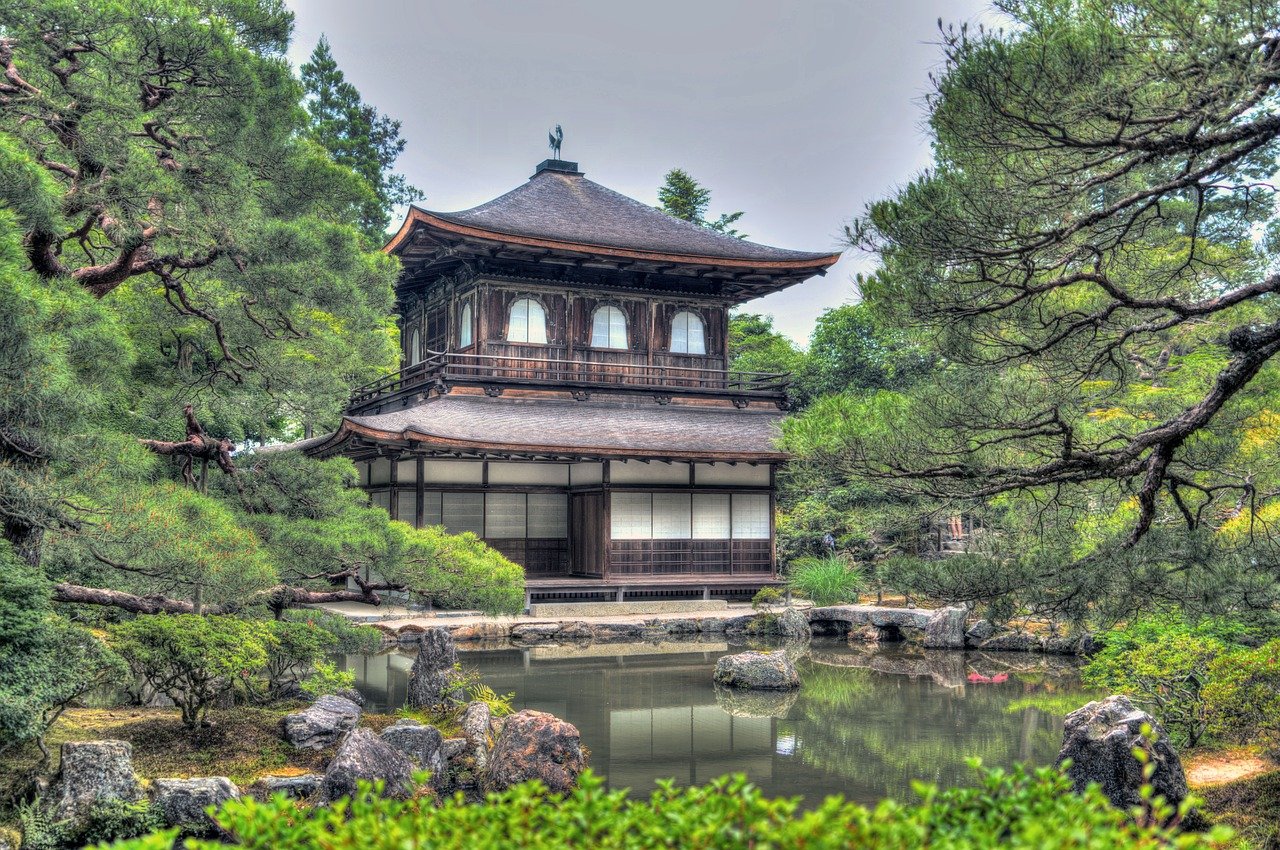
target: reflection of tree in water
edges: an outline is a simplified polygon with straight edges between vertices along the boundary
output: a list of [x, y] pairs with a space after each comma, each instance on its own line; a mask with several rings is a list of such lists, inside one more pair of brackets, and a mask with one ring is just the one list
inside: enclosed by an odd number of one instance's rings
[[[840, 775], [853, 784], [845, 792], [856, 799], [869, 799], [887, 794], [901, 796], [912, 780], [920, 779], [947, 786], [965, 783], [971, 776], [965, 760], [977, 755], [989, 766], [1007, 766], [1019, 761], [1042, 765], [1053, 761], [1061, 741], [1061, 717], [1029, 705], [1012, 714], [1005, 709], [1013, 700], [1028, 697], [1044, 689], [1049, 682], [1025, 683], [1014, 677], [1002, 684], [946, 688], [925, 677], [889, 676], [870, 670], [805, 662], [801, 670], [802, 689], [787, 721], [779, 721], [778, 735], [795, 735], [797, 754], [806, 765]], [[1070, 683], [1055, 677], [1050, 687], [1057, 693]]]

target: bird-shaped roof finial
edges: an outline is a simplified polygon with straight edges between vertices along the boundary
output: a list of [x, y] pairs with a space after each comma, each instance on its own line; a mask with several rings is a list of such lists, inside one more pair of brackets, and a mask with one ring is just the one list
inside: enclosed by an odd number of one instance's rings
[[554, 159], [560, 159], [561, 155], [561, 147], [564, 135], [561, 125], [557, 124], [553, 132], [549, 132], [548, 136], [549, 144]]

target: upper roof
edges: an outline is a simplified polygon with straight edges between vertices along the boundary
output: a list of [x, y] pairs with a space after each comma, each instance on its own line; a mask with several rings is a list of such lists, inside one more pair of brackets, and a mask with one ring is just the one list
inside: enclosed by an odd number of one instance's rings
[[681, 404], [656, 405], [605, 401], [578, 401], [542, 398], [500, 398], [449, 394], [404, 409], [376, 415], [347, 415], [334, 433], [287, 446], [318, 454], [337, 452], [349, 438], [360, 437], [375, 443], [407, 443], [429, 451], [490, 454], [587, 456], [762, 461], [786, 458], [774, 445], [783, 413], [769, 410], [741, 410]]
[[430, 211], [414, 206], [401, 229], [383, 250], [397, 253], [419, 224], [460, 235], [496, 242], [677, 263], [705, 264], [724, 268], [806, 270], [816, 273], [839, 260], [839, 252], [804, 252], [773, 247], [738, 239], [672, 216], [587, 179], [573, 164], [553, 160], [542, 164], [528, 182], [495, 199], [470, 209], [454, 212]]

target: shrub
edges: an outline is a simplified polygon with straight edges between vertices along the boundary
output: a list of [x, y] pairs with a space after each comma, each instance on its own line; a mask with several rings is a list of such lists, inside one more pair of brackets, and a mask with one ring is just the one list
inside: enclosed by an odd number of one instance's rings
[[1189, 746], [1197, 746], [1208, 727], [1208, 716], [1204, 690], [1214, 661], [1232, 650], [1223, 638], [1234, 634], [1229, 626], [1211, 621], [1192, 626], [1174, 614], [1141, 619], [1125, 627], [1109, 631], [1103, 636], [1104, 648], [1094, 656], [1083, 672], [1084, 683], [1088, 686], [1126, 694], [1149, 710], [1163, 725], [1176, 742]]
[[316, 695], [352, 686], [354, 680], [351, 674], [337, 671], [327, 658], [335, 650], [338, 640], [332, 633], [311, 622], [281, 620], [262, 623], [264, 643], [267, 649], [265, 696], [269, 701], [292, 695], [299, 687], [303, 692]]
[[824, 606], [856, 602], [864, 584], [863, 572], [839, 556], [808, 557], [799, 558], [792, 564], [787, 583], [794, 594], [811, 600], [815, 605]]
[[474, 608], [490, 614], [516, 613], [524, 607], [524, 570], [469, 532], [452, 536], [439, 526], [417, 529], [397, 522], [401, 534], [403, 551], [394, 568], [388, 570], [388, 579], [407, 585], [413, 596], [454, 608]]
[[1202, 692], [1209, 733], [1226, 740], [1259, 744], [1273, 752], [1280, 750], [1280, 640], [1273, 640], [1255, 649], [1240, 649], [1220, 655], [1209, 663], [1207, 674], [1208, 680]]
[[335, 641], [332, 652], [348, 654], [362, 654], [375, 652], [382, 647], [383, 636], [379, 630], [371, 626], [359, 624], [344, 616], [320, 609], [288, 609], [282, 612], [281, 621], [311, 624], [332, 635]]
[[[676, 788], [672, 782], [661, 783], [649, 800], [628, 800], [625, 791], [609, 791], [588, 770], [575, 791], [549, 804], [543, 803], [544, 786], [534, 781], [488, 797], [483, 804], [468, 804], [459, 796], [439, 804], [423, 799], [392, 801], [365, 791], [343, 811], [303, 810], [281, 796], [263, 804], [246, 797], [225, 805], [218, 821], [248, 850], [325, 848], [329, 850], [397, 850], [404, 847], [469, 850], [512, 847], [671, 848], [734, 850], [750, 848], [892, 848], [896, 850], [1012, 848], [1091, 848], [1155, 850], [1173, 845], [1187, 850], [1227, 847], [1228, 831], [1176, 836], [1172, 828], [1137, 822], [1110, 805], [1095, 788], [1080, 796], [1070, 793], [1070, 781], [1053, 769], [1030, 771], [988, 771], [976, 787], [943, 791], [921, 786], [922, 801], [910, 806], [886, 801], [871, 809], [832, 796], [811, 812], [800, 812], [797, 799], [768, 799], [742, 776], [720, 778], [702, 787]], [[170, 832], [122, 845], [121, 850], [167, 850], [174, 835]], [[215, 841], [191, 841], [192, 850], [214, 850], [223, 846]]]
[[82, 820], [76, 822], [71, 820], [55, 821], [36, 803], [29, 804], [20, 809], [18, 814], [22, 837], [21, 847], [25, 850], [68, 850], [101, 843], [142, 837], [163, 827], [163, 818], [147, 801], [129, 802], [121, 800], [106, 800], [93, 805]]
[[259, 674], [269, 662], [266, 634], [261, 625], [232, 617], [186, 614], [182, 615], [145, 615], [116, 626], [110, 632], [112, 645], [125, 658], [132, 670], [157, 692], [167, 695], [180, 708], [183, 723], [192, 728], [200, 726], [212, 703], [235, 687], [237, 680], [246, 681]]

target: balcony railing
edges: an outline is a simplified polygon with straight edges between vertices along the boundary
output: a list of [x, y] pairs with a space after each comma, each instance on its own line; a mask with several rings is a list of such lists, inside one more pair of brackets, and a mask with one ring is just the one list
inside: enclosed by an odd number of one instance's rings
[[363, 412], [455, 385], [560, 389], [572, 391], [630, 392], [657, 395], [667, 394], [716, 396], [773, 402], [785, 407], [790, 379], [789, 373], [758, 373], [662, 364], [636, 363], [607, 363], [450, 352], [430, 352], [424, 360], [356, 389], [352, 394], [349, 405], [350, 412]]

